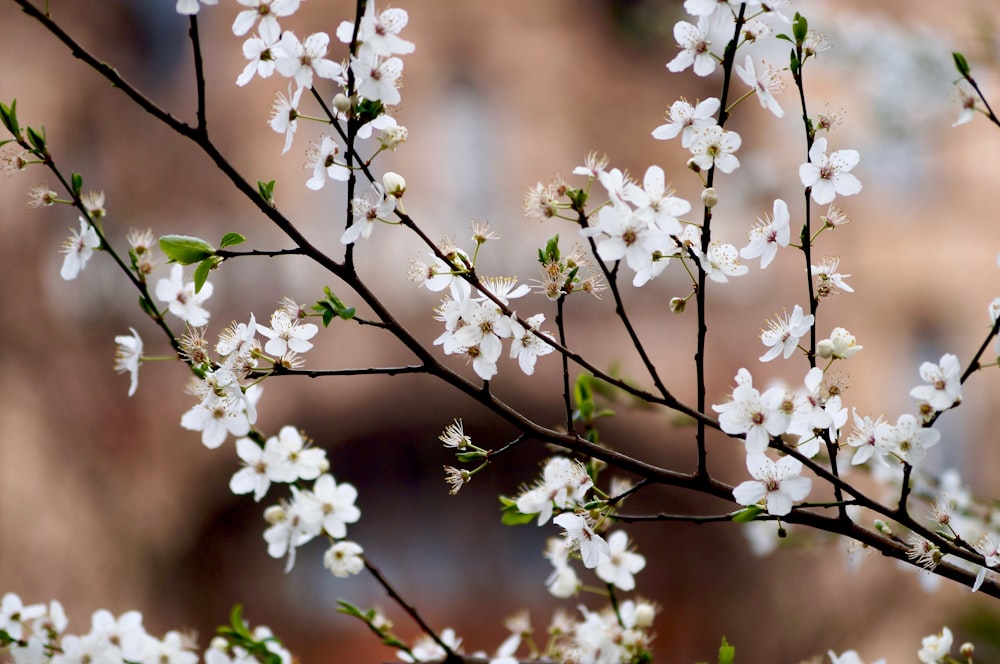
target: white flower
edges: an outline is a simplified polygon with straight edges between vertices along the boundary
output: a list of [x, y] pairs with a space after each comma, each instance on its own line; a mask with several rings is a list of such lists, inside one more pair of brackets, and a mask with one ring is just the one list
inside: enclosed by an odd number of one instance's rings
[[266, 493], [272, 481], [279, 482], [292, 482], [296, 480], [297, 474], [294, 467], [286, 457], [277, 438], [273, 437], [267, 440], [263, 448], [259, 444], [248, 438], [241, 438], [236, 441], [237, 453], [245, 465], [231, 477], [230, 490], [236, 495], [254, 493], [254, 500], [258, 502]]
[[[224, 396], [220, 396], [212, 386], [206, 384], [202, 387], [204, 394], [202, 401], [183, 414], [180, 425], [185, 429], [202, 432], [202, 443], [210, 449], [219, 448], [229, 434], [236, 436], [245, 436], [249, 433], [251, 425], [250, 412], [255, 414], [254, 405], [259, 399], [263, 389], [259, 384], [248, 387], [244, 395], [237, 384]], [[239, 397], [233, 392], [240, 392]]]
[[762, 362], [767, 362], [781, 355], [787, 360], [795, 351], [801, 337], [808, 333], [814, 322], [814, 315], [805, 315], [801, 307], [796, 304], [790, 317], [787, 313], [781, 317], [768, 321], [769, 329], [762, 331], [760, 340], [770, 349], [758, 359]]
[[835, 256], [825, 256], [819, 265], [810, 265], [811, 275], [817, 278], [817, 297], [825, 297], [831, 294], [835, 288], [845, 292], [854, 292], [853, 288], [846, 284], [844, 279], [851, 276], [850, 274], [841, 274], [836, 271], [839, 265], [839, 258]]
[[342, 66], [337, 62], [325, 58], [329, 42], [329, 36], [323, 32], [313, 33], [302, 42], [290, 31], [285, 31], [275, 49], [276, 60], [275, 65], [278, 72], [284, 76], [294, 79], [299, 88], [311, 88], [314, 74], [320, 78], [335, 79], [342, 74]]
[[379, 100], [388, 105], [396, 105], [402, 100], [398, 87], [398, 80], [402, 74], [403, 66], [402, 60], [397, 57], [382, 59], [372, 55], [362, 55], [352, 61], [350, 66], [353, 73], [355, 74], [358, 94], [369, 100]]
[[858, 465], [866, 462], [877, 451], [875, 433], [881, 425], [885, 424], [884, 417], [880, 415], [875, 419], [869, 416], [860, 417], [854, 409], [853, 413], [854, 428], [847, 441], [848, 445], [857, 449], [851, 461], [852, 465]]
[[699, 130], [717, 124], [715, 116], [720, 106], [720, 101], [716, 98], [709, 98], [699, 102], [694, 108], [687, 100], [682, 98], [671, 105], [666, 114], [667, 123], [659, 126], [653, 130], [652, 135], [657, 140], [667, 140], [673, 138], [680, 134], [682, 147], [688, 148], [695, 133]]
[[291, 486], [292, 500], [287, 506], [270, 508], [264, 514], [272, 525], [264, 533], [264, 538], [268, 545], [268, 553], [271, 557], [278, 558], [288, 555], [285, 572], [290, 571], [294, 565], [296, 549], [311, 540], [321, 532], [320, 515], [313, 504], [302, 500], [303, 493], [297, 487]]
[[936, 664], [943, 661], [949, 654], [953, 641], [953, 635], [948, 627], [943, 627], [942, 631], [937, 634], [927, 636], [922, 639], [922, 648], [918, 651], [917, 656], [921, 663], [926, 664]]
[[766, 500], [766, 508], [768, 513], [775, 516], [785, 516], [791, 511], [793, 503], [803, 500], [811, 491], [811, 478], [801, 477], [802, 463], [790, 456], [783, 457], [776, 463], [763, 454], [748, 454], [746, 460], [747, 468], [756, 481], [746, 481], [737, 486], [733, 491], [735, 501], [739, 504], [747, 506], [755, 504], [762, 500]]
[[782, 199], [776, 199], [773, 204], [773, 213], [771, 218], [758, 219], [757, 223], [749, 232], [749, 244], [740, 250], [740, 257], [749, 260], [760, 256], [761, 262], [760, 266], [763, 270], [771, 263], [776, 255], [778, 247], [788, 247], [790, 240], [790, 218], [787, 205]]
[[786, 432], [790, 422], [790, 415], [784, 406], [785, 396], [784, 390], [779, 388], [771, 388], [762, 395], [752, 385], [752, 377], [745, 368], [741, 368], [736, 377], [737, 387], [733, 390], [731, 402], [720, 405], [712, 405], [713, 410], [720, 413], [719, 424], [724, 433], [734, 435], [745, 434], [747, 454], [762, 453], [767, 449], [771, 437], [781, 435]]
[[716, 124], [695, 132], [688, 150], [693, 154], [692, 161], [703, 170], [708, 170], [716, 166], [722, 173], [730, 173], [739, 167], [740, 163], [737, 157], [733, 154], [741, 145], [741, 138], [736, 132], [725, 130]]
[[837, 327], [831, 332], [831, 336], [827, 339], [822, 340], [817, 343], [817, 355], [822, 358], [847, 359], [862, 349], [864, 346], [857, 345], [854, 335], [850, 334], [845, 328]]
[[595, 568], [603, 559], [609, 555], [609, 547], [607, 542], [599, 535], [594, 532], [593, 528], [585, 516], [567, 512], [553, 518], [553, 522], [565, 529], [565, 534], [570, 550], [579, 550], [584, 566], [589, 569]]
[[921, 365], [919, 370], [921, 378], [930, 384], [914, 387], [910, 392], [910, 396], [921, 401], [927, 402], [934, 410], [940, 412], [949, 408], [962, 401], [961, 386], [961, 366], [957, 357], [952, 354], [944, 354], [938, 365], [926, 361]]
[[977, 111], [977, 99], [975, 91], [968, 82], [963, 79], [956, 84], [956, 91], [961, 104], [961, 110], [958, 117], [952, 126], [955, 127], [971, 122], [974, 118]]
[[100, 247], [101, 241], [95, 229], [89, 224], [85, 218], [80, 217], [80, 231], [71, 230], [71, 236], [64, 241], [60, 251], [65, 255], [61, 269], [60, 276], [65, 280], [74, 280], [82, 270], [92, 255], [94, 250]]
[[[198, 13], [200, 9], [199, 0], [177, 0], [176, 5], [176, 13], [184, 15], [194, 15]], [[200, 0], [201, 3], [207, 5], [214, 5], [218, 3], [218, 0]]]
[[366, 197], [352, 199], [351, 204], [353, 216], [353, 224], [341, 235], [341, 243], [346, 244], [352, 244], [359, 239], [369, 239], [377, 222], [392, 223], [388, 218], [394, 211], [396, 207], [396, 198], [392, 196], [383, 197], [382, 190], [376, 186], [372, 187], [373, 194]]
[[892, 455], [910, 464], [915, 464], [922, 460], [926, 454], [926, 449], [935, 445], [939, 442], [941, 435], [937, 429], [921, 427], [914, 416], [910, 414], [903, 414], [898, 419], [896, 425], [885, 423], [878, 426], [875, 431], [876, 449], [881, 454], [884, 462], [886, 455]]
[[524, 327], [512, 316], [511, 321], [511, 333], [510, 358], [518, 360], [520, 368], [525, 375], [533, 375], [537, 357], [552, 353], [554, 348], [532, 332], [544, 321], [544, 314], [536, 314], [525, 321], [532, 327], [529, 329]]
[[313, 480], [317, 478], [329, 468], [326, 452], [321, 448], [306, 446], [306, 442], [299, 431], [294, 426], [286, 425], [281, 428], [277, 437], [278, 447], [284, 459], [292, 468], [297, 478], [303, 480]]
[[756, 72], [750, 55], [746, 55], [745, 67], [735, 66], [735, 71], [742, 81], [755, 91], [762, 107], [766, 108], [779, 118], [783, 116], [784, 112], [772, 94], [784, 90], [784, 83], [779, 77], [774, 68], [770, 66], [762, 67], [760, 72]]
[[738, 250], [731, 244], [714, 241], [710, 243], [708, 252], [702, 256], [700, 251], [695, 250], [701, 260], [701, 266], [710, 280], [720, 283], [727, 283], [730, 276], [741, 276], [749, 272], [749, 268], [739, 262]]
[[803, 186], [811, 188], [811, 197], [818, 204], [824, 205], [832, 202], [837, 195], [847, 196], [859, 193], [862, 188], [860, 181], [849, 172], [859, 161], [860, 157], [858, 151], [848, 149], [835, 151], [827, 157], [827, 140], [824, 136], [815, 140], [809, 152], [809, 162], [800, 165], [799, 174]]
[[[361, 46], [360, 51], [382, 56], [409, 54], [414, 51], [414, 43], [399, 38], [399, 34], [408, 22], [408, 15], [406, 10], [395, 8], [386, 9], [376, 16], [373, 2], [367, 5], [359, 26], [357, 38]], [[350, 44], [355, 25], [344, 20], [337, 28], [336, 37], [345, 44]]]
[[[403, 651], [397, 651], [396, 656], [401, 660], [408, 663], [419, 662], [437, 662], [445, 659], [446, 653], [436, 641], [427, 635], [423, 635], [412, 645], [411, 654]], [[454, 651], [458, 653], [462, 639], [457, 637], [454, 630], [450, 627], [443, 629], [439, 636], [441, 640]]]
[[183, 320], [192, 327], [199, 327], [207, 324], [209, 320], [209, 312], [201, 306], [213, 293], [213, 285], [206, 281], [199, 292], [195, 293], [195, 285], [193, 281], [185, 282], [183, 278], [183, 267], [179, 264], [173, 264], [169, 279], [163, 278], [158, 281], [155, 290], [156, 297], [161, 301], [169, 305], [169, 311]]
[[628, 550], [629, 542], [627, 534], [623, 531], [616, 531], [609, 536], [608, 541], [609, 552], [607, 558], [602, 558], [595, 570], [598, 577], [607, 583], [612, 584], [622, 591], [632, 591], [635, 587], [635, 581], [633, 575], [642, 570], [646, 564], [644, 556]]
[[242, 36], [248, 33], [255, 23], [259, 20], [258, 32], [264, 39], [269, 41], [265, 35], [274, 35], [275, 42], [280, 37], [281, 31], [277, 18], [293, 15], [299, 8], [300, 0], [237, 0], [238, 4], [249, 8], [239, 12], [232, 26], [234, 36]]
[[[839, 656], [834, 653], [835, 652], [831, 650], [827, 652], [831, 662], [830, 664], [865, 664], [858, 654], [856, 650], [849, 650], [844, 652]], [[871, 663], [874, 664], [886, 664], [886, 660], [883, 658]]]
[[293, 94], [291, 90], [291, 85], [289, 85], [287, 98], [283, 93], [278, 92], [272, 107], [272, 114], [268, 124], [276, 133], [285, 133], [285, 142], [282, 153], [287, 153], [291, 146], [297, 126], [297, 119], [299, 115], [297, 109], [303, 89], [302, 87], [297, 88]]
[[134, 328], [130, 327], [131, 335], [121, 335], [115, 337], [116, 348], [114, 370], [119, 373], [129, 372], [131, 377], [128, 397], [133, 396], [137, 390], [139, 366], [142, 360], [143, 344], [142, 340]]
[[364, 568], [364, 561], [361, 555], [364, 551], [360, 545], [352, 541], [341, 541], [334, 544], [325, 552], [323, 559], [323, 565], [330, 570], [333, 575], [339, 578], [345, 578], [360, 573]]
[[313, 344], [309, 341], [318, 331], [318, 327], [311, 323], [300, 324], [298, 318], [292, 319], [286, 311], [278, 309], [270, 317], [271, 327], [255, 324], [258, 332], [269, 339], [264, 346], [265, 352], [277, 358], [283, 357], [291, 351], [297, 353], [304, 353], [312, 348]]
[[665, 183], [665, 176], [661, 166], [649, 166], [644, 176], [642, 189], [633, 183], [626, 184], [624, 194], [626, 199], [636, 206], [634, 217], [650, 225], [659, 231], [671, 235], [680, 235], [683, 229], [678, 217], [689, 212], [692, 207], [688, 201], [675, 197], [672, 190]]
[[553, 506], [563, 509], [572, 509], [582, 503], [594, 482], [581, 464], [561, 456], [554, 456], [547, 461], [543, 471], [542, 479], [534, 488], [524, 491], [518, 498], [516, 502], [517, 509], [524, 514], [538, 514], [537, 525], [542, 526], [552, 517]]
[[246, 85], [252, 79], [255, 74], [263, 78], [268, 78], [273, 74], [275, 67], [275, 56], [274, 51], [280, 37], [280, 32], [269, 33], [264, 31], [262, 23], [260, 36], [250, 37], [243, 43], [242, 51], [248, 62], [236, 80], [237, 85], [241, 87]]
[[361, 511], [354, 504], [357, 498], [357, 491], [355, 487], [348, 483], [337, 484], [332, 475], [324, 474], [315, 481], [312, 492], [303, 494], [303, 500], [310, 502], [320, 515], [320, 522], [323, 528], [331, 537], [338, 539], [346, 536], [346, 524], [355, 523], [360, 519]]
[[22, 639], [24, 635], [24, 625], [44, 615], [46, 607], [42, 604], [24, 605], [18, 595], [12, 592], [6, 592], [0, 602], [0, 629], [5, 631], [16, 640]]
[[717, 60], [710, 50], [711, 43], [709, 39], [710, 19], [706, 16], [700, 16], [697, 26], [682, 21], [675, 24], [673, 32], [677, 44], [682, 50], [666, 66], [670, 72], [680, 72], [693, 65], [694, 74], [702, 77], [707, 76], [715, 71], [717, 64]]

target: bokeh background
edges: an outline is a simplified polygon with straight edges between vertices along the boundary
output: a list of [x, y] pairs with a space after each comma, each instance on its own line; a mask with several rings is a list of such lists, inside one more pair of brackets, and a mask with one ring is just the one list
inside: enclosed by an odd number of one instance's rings
[[[114, 336], [134, 325], [152, 356], [169, 350], [106, 257], [97, 255], [75, 283], [59, 280], [60, 245], [77, 218], [68, 208], [26, 209], [27, 188], [52, 177], [34, 168], [0, 182], [2, 325], [0, 400], [0, 592], [15, 591], [27, 602], [61, 599], [78, 634], [96, 608], [143, 611], [150, 632], [191, 627], [206, 641], [238, 601], [252, 622], [270, 624], [303, 661], [375, 662], [393, 659], [358, 623], [336, 613], [336, 598], [386, 609], [404, 638], [418, 633], [369, 577], [334, 580], [321, 565], [322, 545], [304, 547], [290, 575], [265, 553], [261, 504], [230, 494], [226, 483], [238, 466], [232, 444], [211, 452], [178, 423], [194, 399], [183, 392], [187, 373], [175, 363], [145, 363], [137, 395], [127, 400], [127, 378], [113, 373]], [[957, 129], [951, 50], [964, 51], [986, 90], [998, 91], [997, 6], [975, 2], [803, 2], [799, 8], [835, 45], [807, 68], [811, 110], [844, 109], [830, 146], [860, 149], [863, 194], [841, 201], [853, 222], [822, 238], [817, 253], [837, 255], [857, 292], [823, 302], [819, 333], [844, 325], [865, 348], [846, 364], [847, 405], [892, 419], [910, 409], [919, 364], [951, 351], [967, 361], [988, 332], [987, 304], [1000, 293], [996, 256], [1000, 248], [995, 199], [1000, 132], [982, 119]], [[408, 143], [375, 165], [407, 177], [406, 207], [432, 237], [467, 242], [470, 219], [489, 219], [503, 237], [480, 258], [482, 272], [535, 278], [534, 251], [553, 233], [572, 239], [574, 228], [525, 220], [520, 204], [527, 187], [573, 169], [593, 149], [640, 178], [650, 164], [662, 164], [680, 195], [696, 201], [699, 189], [679, 145], [649, 138], [670, 102], [716, 95], [719, 80], [669, 75], [664, 66], [676, 53], [671, 26], [684, 17], [680, 3], [636, 0], [427, 0], [398, 3], [411, 12], [402, 103], [395, 116], [411, 131]], [[363, 518], [349, 532], [435, 627], [456, 627], [470, 649], [494, 649], [505, 635], [500, 619], [527, 606], [540, 633], [557, 603], [545, 593], [544, 540], [557, 529], [500, 526], [496, 497], [532, 480], [546, 451], [535, 447], [499, 461], [455, 498], [448, 495], [440, 467], [452, 461], [435, 437], [456, 416], [482, 447], [499, 447], [516, 434], [466, 399], [423, 376], [268, 381], [258, 426], [270, 433], [294, 423], [328, 451], [336, 478], [358, 485]], [[771, 557], [755, 558], [738, 526], [644, 525], [630, 531], [648, 563], [638, 587], [663, 607], [656, 626], [658, 662], [711, 660], [722, 634], [737, 646], [741, 662], [797, 662], [831, 649], [858, 648], [865, 660], [913, 661], [920, 638], [946, 625], [982, 646], [976, 661], [997, 661], [997, 602], [945, 584], [928, 594], [916, 576], [874, 556], [849, 572], [843, 545], [796, 533]], [[58, 163], [108, 195], [108, 236], [121, 248], [129, 227], [218, 238], [237, 229], [258, 249], [290, 246], [194, 147], [158, 125], [8, 2], [0, 6], [0, 101], [17, 100], [22, 125], [44, 125]], [[248, 181], [277, 179], [277, 204], [318, 245], [338, 256], [344, 201], [336, 187], [307, 191], [303, 150], [320, 132], [303, 121], [292, 152], [280, 157], [282, 138], [265, 127], [278, 78], [235, 88], [243, 43], [228, 30], [238, 8], [227, 0], [201, 12], [211, 136]], [[74, 37], [176, 116], [193, 122], [194, 86], [186, 23], [169, 0], [50, 0], [51, 12]], [[742, 169], [718, 180], [717, 227], [723, 238], [741, 247], [748, 227], [780, 196], [790, 202], [795, 222], [803, 213], [796, 168], [805, 158], [792, 87], [779, 98], [788, 113], [780, 122], [748, 99], [730, 125], [743, 135]], [[738, 367], [749, 366], [760, 384], [776, 377], [795, 381], [801, 362], [757, 364], [764, 319], [805, 300], [800, 258], [789, 251], [768, 268], [717, 290], [710, 325], [710, 400], [723, 401]], [[282, 296], [314, 302], [327, 284], [352, 303], [329, 277], [301, 260], [233, 261], [213, 276], [212, 335], [233, 320], [266, 319]], [[926, 463], [933, 470], [955, 467], [977, 494], [998, 496], [997, 378], [989, 370], [971, 378], [962, 407], [940, 418], [944, 439]], [[687, 293], [681, 270], [671, 271], [640, 292], [625, 286], [628, 305], [674, 393], [693, 403], [693, 316], [667, 313], [668, 298]], [[439, 332], [430, 314], [438, 299], [404, 279], [418, 246], [397, 229], [380, 228], [357, 254], [380, 295], [429, 343]], [[691, 433], [666, 412], [634, 412], [622, 401], [602, 432], [608, 441], [656, 463], [691, 467]], [[386, 336], [335, 322], [306, 357], [309, 368], [404, 364], [412, 359]], [[601, 365], [645, 381], [605, 300], [573, 304], [571, 342]], [[544, 422], [559, 422], [557, 364], [549, 358], [529, 382], [507, 361], [495, 385], [516, 407]], [[332, 32], [354, 9], [344, 0], [309, 0], [285, 29]], [[674, 493], [649, 491], [629, 509], [713, 513], [729, 507]], [[739, 451], [720, 436], [711, 452], [741, 482]], [[537, 295], [518, 313], [555, 312]]]

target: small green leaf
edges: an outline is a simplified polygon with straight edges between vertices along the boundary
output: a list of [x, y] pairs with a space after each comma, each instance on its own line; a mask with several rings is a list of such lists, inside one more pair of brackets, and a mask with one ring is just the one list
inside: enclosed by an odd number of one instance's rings
[[276, 181], [272, 180], [268, 182], [258, 181], [258, 192], [262, 198], [269, 206], [273, 207], [275, 205], [273, 194]]
[[222, 238], [220, 242], [220, 248], [224, 248], [240, 244], [246, 241], [245, 236], [234, 232], [227, 232]]
[[775, 36], [776, 39], [779, 39], [794, 43], [791, 37], [790, 38], [787, 34], [781, 33], [780, 33]]
[[808, 32], [808, 23], [806, 18], [799, 13], [796, 13], [794, 17], [792, 25], [793, 29], [793, 34], [797, 44], [801, 44], [805, 39]]
[[15, 138], [19, 139], [21, 134], [16, 112], [16, 98], [10, 106], [0, 103], [0, 120]]
[[505, 496], [499, 496], [502, 512], [502, 524], [510, 526], [522, 525], [532, 522], [537, 516], [537, 514], [524, 514], [517, 509], [515, 500]]
[[405, 649], [409, 647], [404, 643], [394, 636], [390, 634], [382, 637], [382, 643], [387, 646], [392, 648]]
[[195, 293], [199, 293], [206, 282], [210, 271], [216, 267], [220, 263], [222, 259], [216, 256], [213, 256], [199, 263], [194, 273], [193, 277], [195, 288]]
[[365, 614], [357, 607], [346, 600], [338, 599], [337, 601], [338, 607], [337, 611], [348, 615], [353, 616], [368, 622], [368, 619]]
[[970, 76], [971, 69], [964, 55], [958, 52], [953, 52], [952, 54], [956, 68], [961, 76], [966, 78]]
[[542, 264], [549, 263], [557, 263], [560, 259], [561, 256], [558, 244], [559, 239], [559, 235], [555, 235], [547, 241], [544, 250], [544, 254], [540, 249], [540, 261]]
[[79, 173], [73, 172], [71, 175], [71, 182], [72, 192], [74, 196], [79, 197], [81, 193], [82, 187], [82, 177]]
[[188, 265], [203, 261], [208, 258], [214, 256], [216, 250], [210, 243], [196, 237], [177, 235], [169, 235], [159, 238], [159, 247], [167, 256], [170, 261], [179, 263], [183, 265]]
[[250, 638], [251, 636], [243, 619], [242, 614], [243, 608], [241, 604], [235, 604], [231, 610], [230, 615], [230, 629], [235, 633]]
[[568, 189], [567, 195], [573, 205], [573, 209], [581, 212], [584, 210], [588, 197], [588, 193], [583, 189]]
[[735, 648], [728, 643], [725, 637], [723, 636], [719, 651], [719, 658], [718, 660], [719, 664], [733, 664], [735, 657]]
[[44, 127], [40, 133], [30, 126], [27, 129], [27, 137], [28, 141], [36, 151], [40, 154], [45, 152], [46, 144], [44, 133]]
[[738, 523], [746, 523], [754, 520], [762, 511], [761, 507], [757, 505], [750, 505], [739, 511], [732, 513], [732, 521]]
[[484, 452], [476, 451], [471, 452], [467, 452], [457, 453], [456, 456], [457, 460], [463, 463], [474, 462], [487, 456]]

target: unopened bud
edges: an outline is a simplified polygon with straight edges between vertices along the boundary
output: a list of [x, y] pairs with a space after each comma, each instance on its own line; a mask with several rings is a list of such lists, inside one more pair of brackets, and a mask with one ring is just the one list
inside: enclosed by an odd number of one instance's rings
[[966, 642], [961, 645], [959, 651], [961, 656], [971, 661], [974, 654], [975, 646], [970, 642]]
[[408, 136], [408, 131], [405, 126], [398, 126], [386, 127], [382, 132], [379, 140], [383, 148], [394, 150], [400, 144], [406, 141]]
[[274, 505], [265, 509], [264, 518], [267, 523], [271, 525], [275, 525], [284, 521], [287, 517], [287, 513], [285, 509], [278, 505]]
[[686, 299], [678, 297], [675, 297], [670, 300], [669, 307], [671, 312], [679, 314], [684, 312], [686, 305]]
[[338, 93], [333, 100], [333, 106], [339, 113], [348, 114], [352, 108], [352, 103], [349, 97], [342, 93]]
[[825, 339], [818, 342], [816, 348], [816, 352], [817, 356], [824, 359], [828, 359], [832, 357], [834, 352], [834, 343], [829, 339]]
[[633, 617], [634, 623], [636, 628], [643, 629], [652, 625], [656, 611], [654, 606], [646, 602], [641, 602], [636, 605]]
[[382, 179], [384, 188], [387, 195], [392, 196], [398, 199], [404, 195], [406, 188], [406, 181], [402, 176], [394, 172], [386, 172]]
[[696, 173], [701, 173], [701, 168], [696, 162], [694, 158], [690, 158], [685, 166], [689, 169]]
[[703, 190], [701, 194], [701, 198], [704, 206], [707, 208], [714, 208], [718, 202], [718, 195], [714, 187], [708, 187]]

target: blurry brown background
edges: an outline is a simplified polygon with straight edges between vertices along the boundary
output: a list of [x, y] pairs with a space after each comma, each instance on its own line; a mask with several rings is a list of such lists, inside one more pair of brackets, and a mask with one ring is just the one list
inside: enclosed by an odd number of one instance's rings
[[[136, 397], [126, 400], [127, 378], [112, 373], [113, 336], [136, 326], [153, 356], [167, 351], [106, 257], [97, 255], [76, 282], [60, 281], [58, 248], [77, 216], [65, 208], [26, 210], [26, 189], [51, 177], [34, 168], [0, 183], [0, 258], [4, 307], [0, 394], [0, 592], [15, 591], [27, 602], [61, 599], [76, 633], [86, 632], [93, 609], [142, 610], [151, 633], [182, 626], [198, 629], [203, 644], [237, 601], [253, 623], [269, 623], [304, 661], [371, 662], [392, 659], [361, 627], [335, 612], [335, 598], [387, 608], [403, 637], [417, 633], [368, 577], [335, 580], [320, 566], [321, 544], [305, 546], [291, 575], [266, 555], [260, 505], [229, 493], [226, 482], [238, 466], [231, 442], [212, 452], [178, 422], [193, 400], [183, 392], [186, 372], [171, 363], [146, 363]], [[1000, 293], [995, 257], [1000, 248], [995, 208], [1000, 133], [981, 119], [955, 130], [950, 50], [966, 52], [986, 90], [998, 91], [996, 8], [964, 0], [948, 3], [802, 2], [801, 9], [835, 44], [808, 68], [811, 111], [844, 108], [847, 122], [831, 136], [831, 148], [858, 147], [863, 195], [840, 201], [854, 221], [821, 240], [817, 254], [839, 254], [857, 294], [836, 296], [821, 307], [819, 333], [845, 325], [866, 349], [847, 363], [847, 405], [891, 418], [909, 409], [919, 363], [952, 352], [969, 359], [987, 331], [987, 304]], [[574, 238], [573, 227], [523, 220], [519, 203], [528, 186], [578, 165], [590, 149], [609, 153], [611, 164], [641, 176], [649, 164], [662, 164], [681, 195], [697, 201], [698, 189], [678, 144], [649, 139], [671, 101], [717, 94], [718, 80], [668, 75], [663, 65], [677, 53], [671, 33], [682, 3], [598, 0], [400, 2], [410, 13], [403, 102], [395, 116], [410, 129], [410, 141], [375, 166], [407, 177], [406, 209], [436, 238], [449, 236], [466, 245], [470, 218], [492, 220], [504, 239], [485, 248], [481, 271], [534, 278], [534, 250], [553, 234]], [[554, 605], [541, 585], [550, 570], [540, 553], [553, 528], [502, 528], [495, 497], [533, 479], [543, 449], [503, 459], [455, 498], [447, 495], [440, 468], [451, 460], [435, 438], [452, 417], [462, 417], [478, 444], [495, 448], [514, 436], [506, 427], [427, 377], [267, 382], [258, 426], [269, 433], [294, 423], [328, 450], [336, 478], [359, 486], [363, 519], [348, 532], [435, 626], [455, 626], [470, 649], [494, 649], [504, 636], [499, 620], [526, 605], [542, 632]], [[947, 585], [931, 596], [891, 562], [871, 558], [850, 575], [839, 543], [787, 547], [768, 559], [752, 558], [737, 527], [648, 526], [630, 529], [648, 564], [638, 587], [662, 605], [654, 647], [660, 662], [711, 659], [722, 634], [736, 645], [742, 662], [794, 662], [826, 650], [857, 647], [866, 660], [912, 661], [921, 637], [949, 623], [961, 642], [999, 615], [996, 603]], [[258, 249], [289, 246], [193, 147], [158, 126], [8, 2], [0, 5], [0, 100], [17, 99], [22, 125], [44, 125], [58, 163], [108, 195], [108, 234], [121, 249], [129, 227], [218, 238], [237, 229]], [[277, 203], [319, 245], [338, 253], [343, 196], [331, 184], [317, 194], [304, 188], [303, 149], [319, 132], [302, 121], [292, 152], [280, 158], [281, 139], [264, 125], [279, 78], [232, 85], [244, 62], [229, 28], [237, 10], [226, 0], [200, 16], [209, 85], [209, 128], [220, 147], [249, 181], [278, 179]], [[51, 12], [79, 41], [177, 116], [193, 121], [194, 90], [185, 19], [174, 14], [172, 0], [51, 0]], [[718, 179], [720, 237], [741, 247], [752, 220], [783, 196], [801, 221], [797, 167], [805, 156], [791, 88], [780, 99], [788, 114], [780, 122], [748, 100], [730, 125], [744, 137], [740, 171]], [[759, 365], [757, 330], [767, 316], [805, 301], [799, 256], [787, 251], [770, 268], [713, 291], [710, 399], [723, 401], [738, 367], [749, 366], [760, 384], [779, 375], [796, 382], [802, 361]], [[263, 322], [283, 295], [314, 302], [328, 284], [351, 305], [350, 295], [309, 264], [287, 260], [234, 261], [214, 276], [211, 335], [253, 311]], [[988, 371], [967, 383], [965, 404], [938, 423], [946, 436], [927, 466], [958, 468], [977, 493], [996, 496], [998, 380]], [[629, 305], [675, 393], [692, 402], [693, 317], [664, 314], [667, 299], [687, 292], [678, 269], [638, 292], [625, 285]], [[438, 298], [404, 281], [416, 245], [394, 229], [379, 228], [358, 254], [382, 295], [429, 343], [439, 332], [429, 315]], [[690, 431], [674, 428], [669, 415], [645, 413], [607, 422], [604, 438], [654, 462], [690, 467]], [[411, 359], [387, 339], [336, 322], [306, 357], [309, 368], [406, 363]], [[574, 305], [571, 344], [643, 381], [605, 301]], [[548, 358], [530, 383], [505, 359], [495, 387], [520, 409], [548, 423], [559, 420], [556, 362]], [[354, 12], [349, 1], [309, 0], [285, 29], [330, 32]], [[707, 514], [729, 508], [681, 495], [650, 492], [630, 508]], [[744, 479], [730, 440], [715, 441], [712, 457], [732, 464], [731, 482]], [[517, 310], [555, 318], [550, 305], [537, 296]], [[984, 647], [977, 662], [1000, 658]]]

